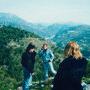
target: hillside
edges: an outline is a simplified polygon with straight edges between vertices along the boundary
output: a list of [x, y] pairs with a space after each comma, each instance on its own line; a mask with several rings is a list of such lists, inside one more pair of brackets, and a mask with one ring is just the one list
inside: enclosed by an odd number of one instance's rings
[[88, 58], [90, 58], [90, 52], [89, 54], [90, 50], [90, 46], [89, 48], [90, 44], [90, 26], [86, 25], [80, 25], [71, 27], [66, 28], [68, 27], [60, 29], [52, 40], [55, 42], [56, 42], [57, 45], [63, 48], [64, 48], [66, 44], [70, 41], [76, 41], [81, 47], [81, 49], [84, 55]]
[[[21, 60], [21, 56], [28, 44], [28, 43], [33, 42], [36, 46], [37, 47], [36, 49], [37, 53], [38, 51], [41, 47], [43, 43], [47, 41], [49, 45], [49, 47], [53, 50], [55, 57], [54, 61], [54, 65], [56, 70], [58, 69], [59, 62], [63, 59], [63, 51], [62, 51], [64, 47], [68, 41], [77, 41], [80, 45], [82, 47], [81, 49], [84, 55], [88, 58], [89, 58], [90, 54], [89, 55], [90, 50], [89, 45], [90, 47], [90, 42], [89, 44], [90, 38], [90, 26], [88, 25], [70, 24], [71, 23], [65, 24], [35, 24], [29, 23], [18, 17], [17, 16], [5, 13], [0, 14], [0, 90], [16, 90], [16, 88], [22, 84], [22, 80], [23, 76], [21, 64], [20, 65]], [[35, 74], [33, 77], [34, 82], [42, 80], [42, 66], [41, 61], [37, 55], [36, 59], [35, 70]], [[86, 76], [85, 81], [90, 83], [90, 61], [88, 64], [87, 72]], [[32, 89], [35, 90], [50, 90], [50, 88], [49, 84], [46, 88], [42, 88], [40, 87], [36, 89]], [[52, 43], [53, 42], [55, 43]], [[58, 46], [60, 47], [57, 47]]]
[[23, 30], [21, 30], [17, 28], [9, 27], [11, 26], [7, 27], [4, 26], [0, 28], [0, 90], [7, 90], [12, 89], [10, 90], [15, 90], [15, 89], [20, 81], [22, 80], [22, 70], [20, 62], [21, 62], [21, 55], [25, 48], [29, 42], [27, 43], [26, 43], [23, 41], [29, 37], [37, 39], [38, 37], [38, 39], [40, 38], [32, 33], [29, 33]]
[[[0, 90], [16, 90], [17, 87], [22, 85], [23, 74], [21, 64], [20, 65], [21, 61], [21, 56], [27, 46], [29, 42], [33, 42], [36, 46], [37, 47], [36, 51], [38, 52], [38, 51], [41, 47], [44, 42], [46, 42], [45, 40], [34, 34], [26, 31], [25, 30], [21, 30], [17, 28], [3, 26], [3, 27], [0, 28]], [[50, 42], [48, 41], [49, 46], [53, 51], [55, 56], [54, 63], [55, 68], [57, 71], [60, 61], [61, 60], [63, 59], [63, 55], [61, 54], [63, 54], [60, 48], [58, 47], [57, 47]], [[38, 54], [36, 58], [35, 71], [35, 75], [33, 76], [33, 80], [34, 82], [41, 81], [42, 79], [42, 75], [43, 73], [41, 61], [38, 56]], [[39, 86], [33, 89], [34, 90], [50, 90], [50, 85], [49, 87], [50, 81], [47, 86], [43, 88], [42, 88]], [[87, 72], [87, 76], [88, 78], [84, 80], [87, 80], [85, 81], [90, 82], [90, 79], [87, 79], [90, 78], [90, 62], [88, 65]]]
[[67, 42], [71, 41], [75, 41], [79, 43], [81, 47], [82, 51], [85, 57], [86, 56], [88, 58], [90, 58], [90, 53], [89, 55], [90, 47], [89, 49], [90, 43], [89, 44], [90, 38], [90, 25], [83, 25], [70, 22], [69, 23], [65, 23], [59, 24], [61, 23], [47, 24], [46, 23], [44, 24], [30, 23], [15, 15], [8, 13], [0, 13], [0, 24], [1, 28], [4, 24], [4, 26], [10, 26], [21, 29], [22, 30], [28, 31], [34, 33], [39, 36], [46, 39], [46, 40], [50, 40], [60, 47], [61, 48], [63, 49]]
[[[23, 30], [21, 30], [17, 28], [2, 26], [4, 27], [0, 27], [0, 90], [17, 90], [15, 89], [19, 86], [21, 86], [23, 76], [21, 64], [20, 65], [21, 60], [21, 56], [28, 44], [28, 43], [33, 42], [36, 46], [37, 47], [36, 51], [38, 52], [38, 51], [41, 47], [44, 42], [46, 42], [45, 40], [34, 34], [29, 32], [27, 32]], [[42, 72], [43, 74], [41, 62], [42, 61], [38, 58], [38, 54], [37, 57], [35, 67], [36, 67], [35, 69], [35, 73], [34, 78], [33, 76], [34, 81], [38, 81], [42, 80]], [[49, 47], [50, 47], [56, 52], [54, 52], [56, 57], [54, 62], [55, 68], [58, 68], [58, 64], [59, 64], [61, 57], [60, 59], [61, 55], [59, 53], [61, 52], [60, 49], [59, 49], [52, 44], [53, 43], [47, 42], [49, 43]]]

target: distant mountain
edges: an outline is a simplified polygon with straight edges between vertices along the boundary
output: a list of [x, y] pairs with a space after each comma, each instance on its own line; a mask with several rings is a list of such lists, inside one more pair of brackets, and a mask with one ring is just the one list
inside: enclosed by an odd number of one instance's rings
[[35, 32], [38, 26], [40, 29], [40, 26], [32, 24], [33, 23], [28, 22], [17, 16], [9, 13], [0, 13], [0, 25], [10, 26], [22, 29], [27, 30], [25, 31]]
[[23, 29], [30, 32], [34, 32], [35, 34], [39, 34], [38, 35], [43, 37], [46, 36], [46, 32], [44, 31], [45, 29], [48, 25], [42, 24], [36, 24], [30, 23], [15, 15], [8, 13], [0, 13], [0, 26], [4, 26], [2, 25], [6, 26], [10, 26], [21, 29], [23, 30]]
[[48, 39], [52, 39], [55, 35], [62, 27], [63, 26], [67, 27], [69, 26], [73, 26], [77, 25], [73, 23], [71, 24], [72, 23], [60, 24], [56, 23], [58, 24], [37, 24], [33, 23], [35, 24], [26, 21], [19, 17], [15, 15], [8, 13], [0, 13], [0, 26], [6, 25], [4, 26], [10, 26], [18, 28], [23, 29], [27, 31], [33, 32], [38, 35], [44, 38]]
[[[7, 13], [0, 13], [0, 25], [10, 26], [9, 25], [20, 28], [23, 28], [21, 27], [26, 25], [28, 26], [29, 23], [28, 23], [24, 20], [19, 17], [18, 17], [15, 15]], [[21, 26], [21, 25], [22, 25], [23, 26]]]
[[63, 28], [63, 27], [60, 29], [52, 40], [59, 46], [62, 48], [64, 48], [66, 44], [70, 41], [75, 41], [81, 46], [81, 50], [82, 50], [84, 55], [88, 57], [90, 57], [90, 26], [88, 25], [77, 25], [79, 26], [74, 26]]

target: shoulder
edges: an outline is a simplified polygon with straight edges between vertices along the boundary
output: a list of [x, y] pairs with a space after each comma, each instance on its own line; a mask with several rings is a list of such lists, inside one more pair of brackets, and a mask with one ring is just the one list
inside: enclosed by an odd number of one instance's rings
[[88, 63], [88, 60], [84, 57], [83, 56], [81, 60], [83, 61], [81, 62]]
[[82, 57], [82, 60], [86, 61], [88, 60], [84, 57]]
[[73, 60], [74, 58], [71, 56], [66, 58], [62, 61], [65, 62], [69, 62]]
[[39, 50], [39, 53], [42, 53], [43, 51], [43, 49]]
[[52, 50], [51, 49], [47, 49], [47, 52], [52, 53]]
[[72, 60], [71, 59], [73, 58], [68, 58], [70, 57], [66, 58], [59, 64], [61, 65], [65, 65], [71, 62]]
[[68, 66], [72, 65], [72, 64], [75, 60], [74, 61], [73, 57], [70, 57], [66, 58], [59, 64], [65, 66], [70, 65]]

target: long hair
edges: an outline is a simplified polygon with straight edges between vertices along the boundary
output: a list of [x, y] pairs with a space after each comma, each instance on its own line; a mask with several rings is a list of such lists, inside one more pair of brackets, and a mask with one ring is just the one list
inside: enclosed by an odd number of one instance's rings
[[65, 58], [69, 58], [67, 57], [72, 56], [77, 59], [82, 58], [82, 53], [80, 52], [80, 48], [78, 44], [75, 42], [69, 42], [66, 46], [64, 50], [64, 54]]

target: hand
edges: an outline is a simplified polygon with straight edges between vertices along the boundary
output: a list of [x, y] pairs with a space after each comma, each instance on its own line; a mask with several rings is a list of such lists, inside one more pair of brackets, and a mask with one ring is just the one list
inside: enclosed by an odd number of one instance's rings
[[32, 73], [32, 75], [35, 75], [35, 73]]

